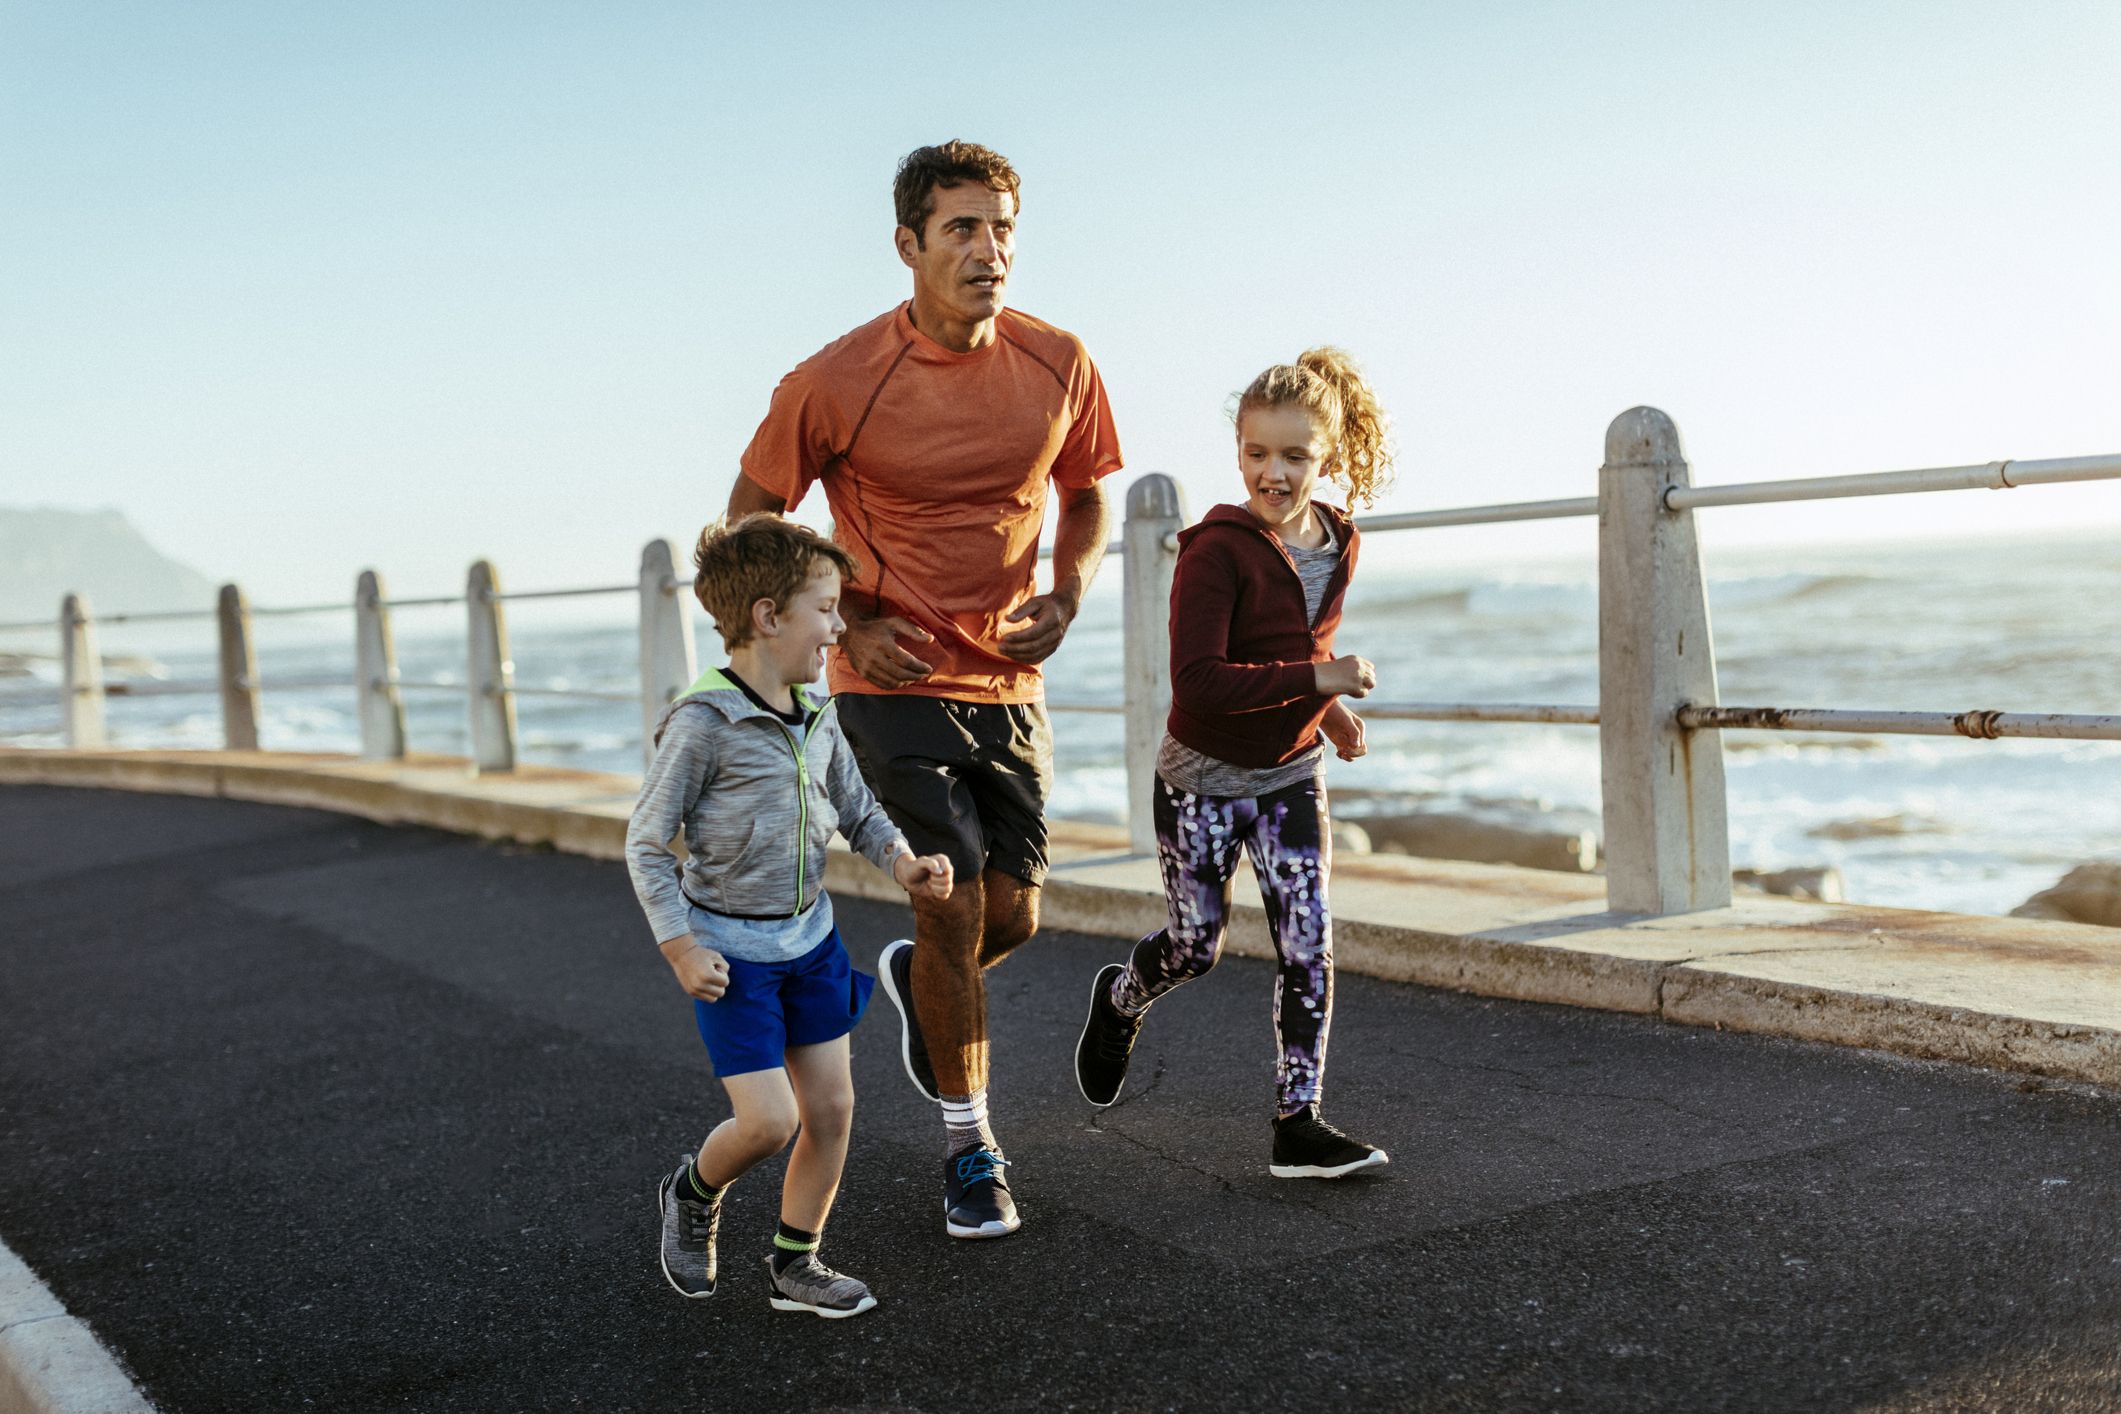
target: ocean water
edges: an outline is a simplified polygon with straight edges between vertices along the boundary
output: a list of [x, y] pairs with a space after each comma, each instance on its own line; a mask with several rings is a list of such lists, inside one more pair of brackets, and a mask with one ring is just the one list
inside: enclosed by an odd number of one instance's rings
[[[1709, 565], [1711, 622], [1725, 704], [1928, 710], [2121, 712], [2121, 543], [2087, 539], [1814, 547], [1713, 553]], [[1979, 913], [2003, 913], [2087, 858], [2121, 856], [2121, 742], [2043, 742], [1729, 732], [1724, 735], [1733, 863], [1739, 867], [1839, 866], [1855, 901]], [[1596, 568], [1590, 561], [1431, 569], [1378, 551], [1417, 537], [1372, 540], [1338, 643], [1379, 664], [1378, 701], [1596, 702]], [[1372, 721], [1368, 757], [1329, 767], [1334, 787], [1409, 793], [1438, 809], [1494, 807], [1596, 813], [1600, 800], [1596, 728]], [[350, 688], [275, 687], [275, 681], [352, 677], [351, 614], [257, 621], [265, 746], [278, 750], [351, 750], [358, 744]], [[519, 686], [629, 693], [638, 687], [630, 599], [532, 602], [509, 607]], [[637, 774], [641, 763], [639, 708], [631, 703], [519, 698], [520, 750], [527, 761]], [[1126, 798], [1119, 717], [1056, 711], [1057, 815], [1118, 821]], [[1117, 566], [1110, 566], [1048, 671], [1053, 701], [1118, 702], [1122, 668]], [[101, 651], [130, 660], [111, 674], [171, 682], [211, 680], [216, 659], [210, 623], [105, 627]], [[216, 698], [207, 694], [111, 699], [110, 730], [119, 745], [213, 747], [221, 740]], [[394, 624], [403, 678], [460, 685], [465, 674], [461, 609], [403, 610]], [[59, 745], [55, 665], [35, 656], [0, 681], [0, 741]], [[413, 748], [462, 754], [469, 746], [462, 698], [456, 690], [406, 691]], [[0, 653], [50, 654], [51, 634], [0, 637]], [[704, 616], [698, 628], [702, 663], [720, 661]]]

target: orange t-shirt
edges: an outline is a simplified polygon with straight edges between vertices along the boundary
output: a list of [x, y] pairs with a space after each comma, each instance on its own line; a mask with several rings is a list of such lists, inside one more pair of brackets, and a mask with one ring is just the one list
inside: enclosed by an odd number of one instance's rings
[[[837, 539], [860, 566], [848, 597], [916, 623], [936, 637], [932, 644], [901, 642], [935, 672], [898, 692], [984, 702], [1035, 702], [1043, 697], [1040, 671], [1000, 654], [1007, 614], [1036, 592], [1037, 549], [1051, 480], [1070, 490], [1085, 488], [1121, 466], [1118, 440], [1099, 375], [1078, 338], [1012, 309], [998, 315], [996, 340], [968, 354], [950, 350], [914, 328], [905, 304], [828, 345], [785, 376], [740, 463], [744, 475], [794, 509], [814, 481], [823, 481]], [[827, 678], [832, 692], [884, 693], [834, 653]]]

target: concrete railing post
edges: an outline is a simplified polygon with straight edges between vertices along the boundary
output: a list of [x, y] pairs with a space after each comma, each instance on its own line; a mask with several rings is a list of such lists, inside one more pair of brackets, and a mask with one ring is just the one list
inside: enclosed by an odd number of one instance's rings
[[467, 684], [473, 764], [478, 772], [510, 771], [516, 767], [517, 724], [511, 660], [497, 574], [490, 562], [482, 560], [472, 564], [467, 578], [466, 599], [468, 615], [467, 658]]
[[1732, 898], [1720, 733], [1682, 730], [1674, 714], [1684, 705], [1717, 705], [1717, 683], [1699, 548], [1691, 512], [1666, 510], [1664, 496], [1670, 488], [1690, 484], [1675, 424], [1657, 409], [1637, 406], [1615, 419], [1608, 431], [1600, 478], [1599, 549], [1600, 734], [1608, 906], [1618, 912], [1668, 914], [1727, 906]]
[[67, 745], [73, 749], [101, 749], [107, 744], [106, 701], [101, 664], [89, 602], [84, 595], [69, 594], [63, 599], [59, 623], [63, 669], [63, 712]]
[[641, 555], [639, 589], [639, 659], [641, 675], [642, 750], [645, 765], [654, 755], [653, 730], [664, 708], [696, 680], [698, 673], [688, 582], [676, 575], [677, 551], [671, 540], [658, 538], [645, 544]]
[[384, 584], [374, 570], [365, 570], [358, 577], [356, 593], [356, 694], [362, 758], [368, 760], [395, 760], [404, 758], [407, 750], [406, 722]]
[[1182, 489], [1167, 475], [1152, 472], [1135, 480], [1128, 488], [1123, 536], [1125, 757], [1128, 788], [1128, 825], [1131, 850], [1148, 855], [1156, 850], [1152, 808], [1156, 758], [1170, 707], [1169, 603], [1177, 553], [1173, 537], [1186, 523]]
[[225, 584], [220, 588], [217, 615], [219, 639], [219, 693], [221, 702], [225, 749], [253, 751], [260, 749], [259, 725], [260, 697], [251, 615], [246, 596], [236, 584]]

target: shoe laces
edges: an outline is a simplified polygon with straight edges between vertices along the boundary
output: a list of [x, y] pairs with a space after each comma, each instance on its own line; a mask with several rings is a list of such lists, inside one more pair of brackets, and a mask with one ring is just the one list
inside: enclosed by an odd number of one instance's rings
[[1125, 1060], [1130, 1056], [1139, 1031], [1140, 1023], [1138, 1019], [1127, 1018], [1121, 1013], [1119, 1020], [1109, 1027], [1103, 1029], [1097, 1034], [1095, 1050], [1101, 1058], [1111, 1061]]
[[719, 1204], [709, 1204], [681, 1199], [676, 1203], [681, 1238], [687, 1242], [703, 1243], [715, 1237], [719, 1218]]
[[1324, 1138], [1337, 1138], [1345, 1140], [1348, 1136], [1331, 1123], [1324, 1120], [1315, 1107], [1308, 1107], [1278, 1121], [1283, 1133]]
[[805, 1282], [823, 1285], [845, 1280], [842, 1274], [824, 1264], [814, 1250], [800, 1255], [778, 1274], [782, 1280], [797, 1278]]
[[1123, 1060], [1130, 1054], [1142, 1024], [1143, 1016], [1125, 1011], [1115, 1004], [1108, 989], [1100, 999], [1099, 1009], [1104, 1019], [1104, 1025], [1094, 1028], [1096, 1040], [1095, 1048], [1101, 1057], [1111, 1060]]
[[984, 1180], [991, 1180], [999, 1177], [999, 1170], [1009, 1166], [1009, 1162], [990, 1150], [983, 1148], [960, 1155], [955, 1159], [954, 1172], [960, 1183], [967, 1185]]

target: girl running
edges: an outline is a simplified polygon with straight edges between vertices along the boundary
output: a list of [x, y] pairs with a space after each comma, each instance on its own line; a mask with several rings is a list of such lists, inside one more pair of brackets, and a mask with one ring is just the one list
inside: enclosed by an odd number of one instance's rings
[[1236, 412], [1238, 464], [1247, 496], [1242, 504], [1217, 506], [1181, 535], [1171, 605], [1173, 703], [1157, 764], [1154, 817], [1169, 922], [1097, 975], [1076, 1058], [1077, 1082], [1088, 1101], [1103, 1108], [1118, 1099], [1143, 1017], [1155, 999], [1212, 968], [1223, 944], [1238, 852], [1248, 851], [1281, 962], [1273, 1012], [1279, 1047], [1271, 1173], [1281, 1178], [1330, 1178], [1389, 1162], [1384, 1151], [1351, 1139], [1321, 1118], [1319, 1101], [1334, 987], [1327, 894], [1331, 840], [1320, 736], [1346, 761], [1365, 754], [1364, 724], [1343, 702], [1375, 688], [1374, 667], [1359, 655], [1333, 656], [1333, 638], [1357, 555], [1359, 537], [1350, 515], [1313, 498], [1321, 477], [1344, 484], [1351, 504], [1372, 502], [1391, 473], [1383, 413], [1372, 390], [1345, 352], [1319, 347], [1261, 373], [1240, 396]]

